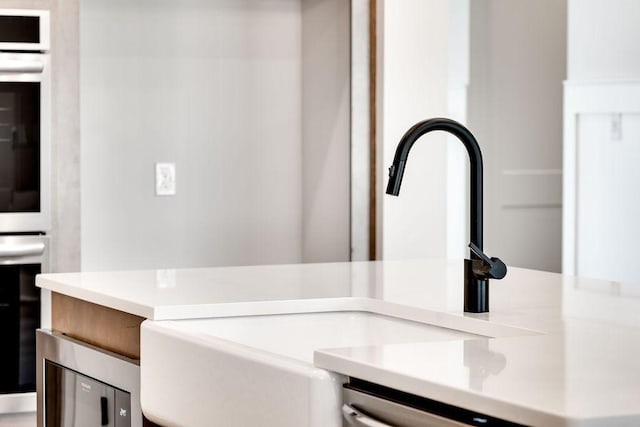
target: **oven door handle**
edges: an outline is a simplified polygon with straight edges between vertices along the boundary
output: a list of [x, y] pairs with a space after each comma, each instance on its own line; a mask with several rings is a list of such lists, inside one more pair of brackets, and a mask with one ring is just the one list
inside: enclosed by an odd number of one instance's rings
[[4, 244], [0, 244], [0, 258], [12, 258], [29, 256], [38, 255], [43, 255], [45, 248], [45, 244], [42, 242], [36, 242], [34, 243]]
[[0, 59], [0, 73], [42, 73], [45, 65], [44, 62], [31, 60]]

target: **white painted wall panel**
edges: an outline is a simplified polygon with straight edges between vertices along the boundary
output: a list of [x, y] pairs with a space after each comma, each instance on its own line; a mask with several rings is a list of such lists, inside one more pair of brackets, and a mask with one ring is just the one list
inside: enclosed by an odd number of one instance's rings
[[[564, 143], [564, 159], [563, 272], [607, 279], [640, 282], [640, 269], [634, 257], [636, 250], [635, 243], [640, 235], [638, 226], [637, 173], [638, 121], [640, 108], [640, 2], [633, 0], [568, 0], [568, 80], [565, 84]], [[622, 134], [620, 140], [612, 141], [612, 117], [620, 114], [622, 119]]]
[[616, 135], [615, 123], [617, 114], [582, 114], [578, 116], [577, 165], [577, 204], [576, 245], [577, 275], [609, 280], [635, 282], [640, 281], [640, 265], [637, 259], [637, 247], [640, 240], [640, 200], [637, 189], [640, 178], [640, 114], [621, 114], [620, 134]]

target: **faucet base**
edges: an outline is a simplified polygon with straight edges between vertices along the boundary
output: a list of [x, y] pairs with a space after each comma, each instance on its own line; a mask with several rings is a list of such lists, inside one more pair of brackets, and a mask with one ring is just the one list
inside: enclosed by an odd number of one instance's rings
[[477, 278], [473, 271], [473, 261], [469, 259], [464, 259], [464, 311], [474, 313], [483, 313], [489, 311], [489, 280]]

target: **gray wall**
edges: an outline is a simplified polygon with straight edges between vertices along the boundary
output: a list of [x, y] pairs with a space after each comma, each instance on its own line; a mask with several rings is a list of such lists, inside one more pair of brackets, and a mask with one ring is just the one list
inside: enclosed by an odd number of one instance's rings
[[303, 261], [344, 261], [350, 259], [350, 110], [351, 106], [350, 89], [350, 2], [343, 0], [302, 0], [302, 45], [303, 76], [302, 107], [303, 121], [302, 125], [303, 139], [302, 162], [302, 221]]
[[[313, 197], [314, 186], [304, 180], [321, 178], [327, 172], [309, 169], [310, 146], [321, 153], [325, 147], [344, 146], [348, 155], [348, 135], [329, 140], [304, 141], [305, 83], [324, 88], [325, 81], [306, 82], [305, 65], [311, 58], [303, 56], [303, 41], [313, 50], [312, 40], [304, 38], [303, 2], [299, 0], [284, 0], [239, 2], [234, 0], [186, 0], [182, 2], [150, 0], [83, 0], [80, 10], [82, 146], [82, 269], [93, 270], [272, 263], [348, 259], [348, 231], [342, 240], [343, 229], [348, 230], [348, 198], [338, 197], [334, 206], [322, 205], [322, 209], [344, 212], [344, 221], [324, 234], [329, 244], [319, 252], [305, 250], [303, 201]], [[348, 97], [348, 87], [340, 77], [325, 90], [320, 124], [324, 132], [335, 128], [339, 134], [345, 128], [343, 116], [331, 117], [344, 103], [342, 84]], [[177, 195], [172, 197], [154, 196], [154, 162], [176, 162]], [[318, 156], [318, 163], [335, 170], [348, 190], [348, 165], [336, 164]], [[335, 42], [339, 41], [326, 24], [317, 26]], [[315, 189], [320, 200], [326, 200], [326, 186]], [[348, 69], [337, 71], [348, 76]]]
[[54, 175], [52, 209], [52, 270], [58, 272], [78, 271], [80, 267], [80, 235], [81, 229], [80, 206], [80, 126], [79, 77], [79, 0], [52, 1], [52, 59], [53, 73], [52, 96], [52, 143], [53, 149], [52, 170]]
[[471, 50], [468, 122], [477, 137], [483, 151], [485, 167], [485, 246], [488, 254], [500, 257], [509, 265], [559, 272], [561, 267], [562, 127], [562, 83], [566, 76], [566, 33], [567, 11], [566, 1], [550, 0], [531, 0], [515, 2], [511, 0], [472, 0], [471, 4]]

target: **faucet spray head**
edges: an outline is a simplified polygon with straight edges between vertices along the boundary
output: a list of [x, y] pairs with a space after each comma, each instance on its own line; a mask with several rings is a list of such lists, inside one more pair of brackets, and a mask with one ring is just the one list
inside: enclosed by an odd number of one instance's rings
[[405, 160], [400, 160], [393, 163], [389, 169], [389, 179], [386, 191], [387, 194], [397, 196], [399, 195], [400, 188], [405, 167]]

